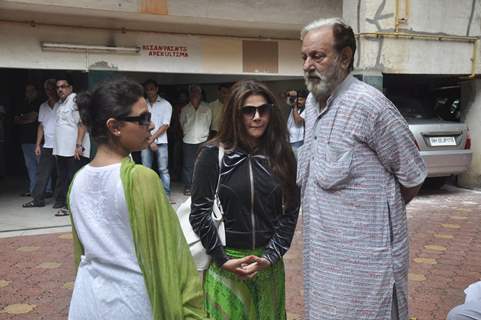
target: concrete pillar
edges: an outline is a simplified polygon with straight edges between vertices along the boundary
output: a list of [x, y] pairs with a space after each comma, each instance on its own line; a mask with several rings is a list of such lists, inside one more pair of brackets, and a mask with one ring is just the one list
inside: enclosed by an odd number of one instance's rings
[[119, 75], [118, 73], [114, 71], [104, 70], [94, 70], [90, 69], [88, 73], [88, 86], [89, 90], [92, 90], [95, 86], [98, 83], [105, 80], [112, 79]]
[[472, 140], [471, 149], [473, 152], [473, 157], [471, 165], [467, 172], [461, 174], [458, 178], [458, 183], [460, 186], [477, 188], [481, 187], [481, 80], [472, 80], [462, 84], [461, 97], [461, 103], [464, 108], [462, 112], [461, 118], [468, 126], [470, 130]]

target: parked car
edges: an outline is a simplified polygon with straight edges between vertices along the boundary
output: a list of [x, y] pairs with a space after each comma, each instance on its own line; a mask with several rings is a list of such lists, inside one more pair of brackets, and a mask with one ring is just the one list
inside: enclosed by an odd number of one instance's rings
[[465, 123], [457, 121], [446, 121], [439, 116], [444, 114], [443, 118], [454, 119], [459, 118], [459, 99], [443, 97], [436, 99], [434, 106], [424, 103], [417, 99], [405, 97], [389, 97], [396, 106], [407, 121], [410, 129], [414, 136], [416, 144], [427, 166], [429, 182], [432, 187], [439, 188], [444, 185], [448, 177], [459, 174], [467, 170], [471, 163], [472, 156], [471, 145], [471, 138], [468, 127]]

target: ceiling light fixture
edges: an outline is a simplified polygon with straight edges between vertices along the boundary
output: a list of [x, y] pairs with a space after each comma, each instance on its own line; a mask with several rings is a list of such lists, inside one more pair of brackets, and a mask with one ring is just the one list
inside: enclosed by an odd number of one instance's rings
[[86, 45], [63, 43], [41, 42], [41, 46], [42, 50], [47, 51], [77, 52], [100, 53], [128, 54], [138, 54], [142, 48], [138, 47], [126, 47], [106, 46]]

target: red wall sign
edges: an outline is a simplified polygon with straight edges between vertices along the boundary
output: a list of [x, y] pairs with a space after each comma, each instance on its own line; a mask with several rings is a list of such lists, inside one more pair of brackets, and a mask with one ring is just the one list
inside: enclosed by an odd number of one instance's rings
[[147, 45], [142, 45], [142, 50], [148, 52], [148, 56], [168, 57], [187, 58], [189, 57], [188, 48], [184, 46], [175, 46], [163, 45], [149, 44], [145, 44]]

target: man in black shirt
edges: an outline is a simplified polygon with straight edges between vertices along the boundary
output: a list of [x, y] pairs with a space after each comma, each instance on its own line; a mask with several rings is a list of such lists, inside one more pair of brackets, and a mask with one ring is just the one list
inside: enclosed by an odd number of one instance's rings
[[35, 85], [28, 83], [25, 88], [25, 98], [22, 104], [17, 110], [14, 120], [15, 125], [17, 126], [18, 138], [21, 145], [28, 174], [28, 191], [22, 194], [22, 196], [30, 196], [31, 192], [32, 192], [36, 182], [37, 160], [35, 153], [36, 134], [38, 122], [37, 123], [38, 114], [38, 110], [40, 103], [39, 96]]

